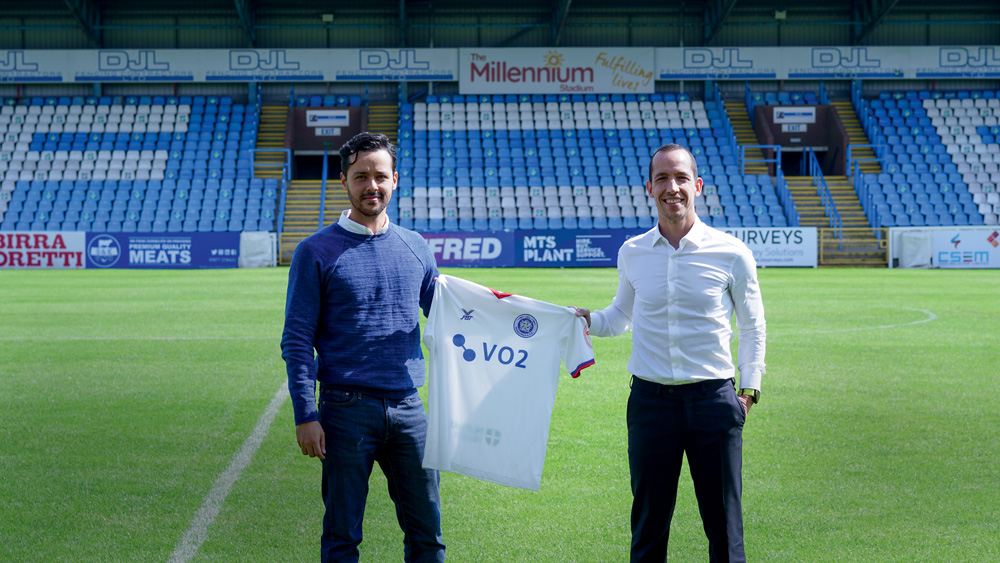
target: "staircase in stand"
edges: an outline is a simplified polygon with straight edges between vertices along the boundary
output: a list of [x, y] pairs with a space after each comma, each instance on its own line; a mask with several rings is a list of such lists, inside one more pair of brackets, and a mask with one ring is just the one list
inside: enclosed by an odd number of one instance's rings
[[[283, 105], [266, 105], [261, 108], [260, 120], [255, 149], [284, 149], [287, 107]], [[254, 152], [254, 178], [272, 178], [280, 180], [282, 175], [282, 165], [286, 162], [285, 152]], [[280, 196], [275, 199], [275, 209], [271, 210], [274, 217], [278, 216], [278, 204]], [[278, 230], [281, 225], [275, 225]]]
[[811, 176], [785, 176], [786, 183], [794, 201], [800, 219], [799, 226], [825, 228], [830, 226], [830, 219], [827, 215]]
[[[843, 224], [843, 239], [828, 240], [834, 234], [824, 231], [820, 238], [820, 255], [823, 265], [838, 266], [873, 267], [886, 267], [887, 261], [886, 235], [877, 239], [863, 210], [850, 178], [845, 176], [826, 176], [827, 184], [836, 205]], [[851, 100], [833, 100], [832, 105], [837, 113], [848, 136], [848, 145], [855, 147], [850, 150], [852, 158], [866, 159], [860, 163], [860, 174], [877, 174], [883, 172], [873, 150], [869, 147], [870, 141], [863, 129]], [[848, 175], [853, 171], [847, 170]]]
[[869, 225], [853, 187], [845, 176], [826, 176], [825, 180], [844, 228], [833, 228], [811, 176], [785, 177], [800, 217], [800, 226], [818, 227], [819, 266], [885, 267], [887, 263], [885, 236], [880, 240], [876, 238], [874, 231]]
[[[869, 159], [861, 162], [862, 173], [872, 173], [877, 174], [882, 172], [881, 166], [875, 160], [875, 154], [870, 147], [863, 147], [859, 145], [869, 145], [870, 141], [864, 131], [850, 100], [845, 101], [833, 101], [832, 105], [837, 113], [848, 135], [848, 144], [858, 147], [851, 150], [851, 157]], [[849, 169], [846, 173], [852, 173]]]
[[[738, 145], [743, 146], [760, 145], [749, 116], [744, 100], [735, 98], [723, 102], [728, 117], [736, 138]], [[744, 174], [770, 174], [766, 163], [760, 162], [764, 157], [763, 151], [758, 148], [746, 149], [745, 159], [758, 161], [748, 163], [745, 167]], [[733, 155], [738, 158], [739, 154]]]
[[[256, 149], [284, 149], [288, 109], [286, 105], [266, 105], [261, 108], [261, 115], [256, 145]], [[256, 152], [254, 162], [254, 176], [260, 178], [281, 178], [282, 169], [279, 165], [285, 163], [286, 157], [284, 153], [278, 152]]]
[[[289, 264], [297, 246], [302, 240], [320, 229], [320, 214], [322, 187], [322, 181], [317, 179], [291, 180], [286, 196], [284, 220], [284, 226], [279, 245], [279, 262], [284, 265]], [[348, 208], [350, 204], [345, 191], [338, 179], [330, 178], [327, 183], [326, 197], [323, 203], [324, 215], [322, 219], [324, 227], [338, 220], [342, 211]]]
[[836, 230], [825, 230], [820, 232], [819, 246], [820, 265], [827, 266], [875, 267], [885, 267], [887, 263], [887, 250], [884, 245], [885, 236], [880, 240], [876, 238], [874, 230], [870, 225], [851, 182], [846, 176], [824, 176], [841, 220], [843, 228], [841, 234], [843, 238], [838, 238]]
[[319, 217], [321, 186], [321, 180], [291, 180], [286, 195], [283, 228], [279, 243], [279, 263], [283, 265], [289, 264], [297, 246], [303, 239], [317, 231], [319, 227]]
[[397, 105], [371, 105], [368, 109], [368, 130], [371, 132], [385, 134], [396, 145], [399, 125], [399, 113]]

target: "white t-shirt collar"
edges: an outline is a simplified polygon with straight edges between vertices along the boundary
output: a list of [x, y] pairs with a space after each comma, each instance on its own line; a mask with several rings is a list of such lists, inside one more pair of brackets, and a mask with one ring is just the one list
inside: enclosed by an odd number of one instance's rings
[[375, 232], [373, 232], [367, 227], [357, 222], [350, 218], [351, 210], [346, 208], [342, 213], [338, 221], [339, 225], [346, 230], [353, 233], [371, 236], [384, 233], [388, 230], [390, 221], [387, 216], [384, 225]]

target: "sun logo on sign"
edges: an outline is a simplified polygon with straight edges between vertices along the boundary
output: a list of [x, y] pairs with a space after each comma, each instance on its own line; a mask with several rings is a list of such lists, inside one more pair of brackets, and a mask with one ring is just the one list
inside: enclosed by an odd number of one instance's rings
[[557, 51], [550, 51], [544, 55], [545, 66], [550, 67], [561, 67], [564, 61], [564, 56]]

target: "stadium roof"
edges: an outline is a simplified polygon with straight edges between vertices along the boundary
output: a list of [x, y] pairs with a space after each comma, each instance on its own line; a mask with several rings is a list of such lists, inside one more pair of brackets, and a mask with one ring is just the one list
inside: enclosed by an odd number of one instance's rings
[[[703, 27], [701, 45], [714, 45], [725, 27], [774, 24], [777, 19], [786, 25], [850, 25], [851, 44], [864, 45], [876, 29], [887, 24], [960, 25], [1000, 25], [1000, 3], [993, 0], [958, 0], [944, 3], [937, 0], [859, 0], [852, 2], [833, 1], [809, 3], [774, 0], [685, 0], [677, 3], [658, 0], [633, 0], [609, 3], [603, 0], [504, 0], [491, 3], [456, 0], [344, 0], [321, 2], [310, 0], [160, 0], [152, 4], [137, 3], [132, 0], [32, 0], [30, 2], [0, 2], [0, 30], [32, 31], [79, 28], [96, 48], [102, 46], [101, 33], [104, 29], [139, 29], [143, 27], [206, 28], [208, 23], [190, 23], [195, 20], [242, 28], [249, 45], [254, 46], [258, 29], [302, 26], [304, 22], [332, 28], [360, 27], [380, 20], [383, 25], [437, 27], [475, 26], [481, 18], [504, 18], [509, 20], [515, 37], [518, 25], [528, 28], [548, 27], [551, 32], [551, 45], [560, 45], [566, 26], [600, 25], [600, 17], [625, 16], [653, 21], [684, 21], [686, 25]], [[164, 17], [183, 18], [184, 22], [157, 21]], [[144, 24], [134, 23], [137, 18], [149, 18]]]

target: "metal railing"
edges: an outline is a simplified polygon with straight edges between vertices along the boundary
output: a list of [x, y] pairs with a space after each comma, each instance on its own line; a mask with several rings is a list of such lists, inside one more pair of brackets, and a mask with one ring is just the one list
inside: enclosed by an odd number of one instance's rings
[[751, 91], [748, 80], [745, 83], [745, 93], [744, 95], [746, 107], [751, 125], [751, 126], [755, 126], [754, 109], [757, 104], [757, 100], [754, 93]]
[[819, 93], [818, 100], [821, 104], [826, 105], [830, 105], [831, 103], [827, 90], [823, 81], [819, 81]]
[[[858, 161], [877, 162], [881, 163], [885, 161], [885, 154], [890, 150], [887, 144], [854, 144], [847, 147], [845, 167], [848, 171], [853, 171], [853, 162]], [[861, 149], [871, 149], [876, 158], [862, 157], [856, 157], [852, 154]]]
[[803, 156], [803, 164], [805, 175], [811, 176], [815, 185], [825, 212], [830, 219], [830, 228], [835, 229], [837, 238], [843, 241], [843, 223], [836, 206], [835, 202], [824, 177], [818, 160], [815, 153], [811, 147], [806, 147]]
[[279, 200], [279, 206], [276, 230], [279, 235], [283, 232], [283, 223], [285, 210], [287, 189], [290, 180], [291, 166], [291, 149], [264, 149], [256, 148], [254, 149], [248, 149], [255, 158], [255, 153], [280, 152], [285, 154], [285, 162], [280, 162], [270, 163], [266, 162], [260, 163], [254, 162], [254, 167], [281, 167], [281, 172], [279, 184], [280, 195]]
[[863, 178], [864, 174], [861, 170], [861, 163], [870, 159], [856, 159], [852, 162], [850, 174], [851, 180], [854, 190], [857, 195], [863, 211], [868, 216], [871, 210], [871, 199], [867, 184]]
[[329, 169], [328, 158], [328, 151], [324, 149], [323, 156], [323, 162], [321, 182], [318, 222], [318, 229], [322, 229], [324, 226], [327, 183]]
[[794, 200], [789, 189], [782, 170], [779, 166], [776, 175], [776, 192], [783, 207], [786, 213], [786, 217], [790, 226], [795, 227], [800, 226], [800, 218]]
[[[740, 171], [740, 175], [745, 174], [746, 162], [753, 162], [774, 163], [776, 170], [780, 170], [782, 160], [781, 145], [742, 145], [739, 147], [738, 160]], [[775, 158], [769, 159], [763, 156], [759, 159], [747, 159], [746, 154], [746, 149], [758, 148], [762, 150], [762, 155], [764, 150], [771, 149], [775, 150]]]
[[722, 94], [717, 82], [713, 80], [713, 84], [715, 91], [715, 98], [723, 124], [725, 131], [726, 142], [734, 155], [737, 154], [737, 150], [738, 145], [735, 134], [723, 102]]
[[[873, 223], [876, 238], [881, 237], [881, 227], [878, 215], [872, 208], [872, 199], [864, 179], [864, 175], [861, 168], [863, 162], [876, 162], [881, 165], [885, 161], [884, 154], [889, 150], [888, 145], [874, 144], [872, 145], [849, 145], [846, 156], [847, 168], [855, 192], [865, 214]], [[870, 148], [876, 157], [855, 157], [852, 153], [861, 148]]]
[[850, 93], [852, 104], [856, 110], [861, 108], [863, 96], [861, 81], [857, 79], [852, 79], [850, 85]]
[[868, 184], [864, 181], [863, 174], [860, 169], [861, 163], [864, 159], [855, 159], [852, 172], [854, 178], [853, 182], [855, 191], [857, 194], [865, 215], [868, 219], [876, 239], [881, 241], [883, 232], [888, 227], [882, 223], [882, 214], [879, 213], [874, 203], [875, 199], [874, 193], [869, 189]]

